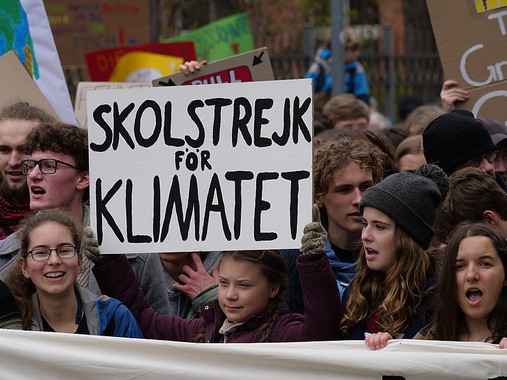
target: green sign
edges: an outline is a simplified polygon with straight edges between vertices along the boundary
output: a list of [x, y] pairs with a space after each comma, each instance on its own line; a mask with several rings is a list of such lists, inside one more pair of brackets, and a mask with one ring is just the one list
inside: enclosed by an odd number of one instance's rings
[[246, 13], [240, 13], [219, 20], [202, 27], [178, 36], [164, 40], [164, 42], [189, 41], [190, 40], [194, 42], [197, 56], [199, 60], [204, 60], [213, 61], [225, 58], [241, 53], [247, 52], [254, 49], [252, 37], [248, 18]]

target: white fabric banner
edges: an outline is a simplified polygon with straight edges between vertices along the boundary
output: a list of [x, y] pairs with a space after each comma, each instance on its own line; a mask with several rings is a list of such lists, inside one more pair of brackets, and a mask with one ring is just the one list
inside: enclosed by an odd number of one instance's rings
[[361, 341], [336, 341], [330, 342], [230, 344], [202, 344], [149, 340], [24, 331], [0, 330], [0, 378], [5, 379], [153, 379], [283, 379], [297, 380], [320, 379], [394, 379], [420, 380], [425, 379], [493, 379], [507, 376], [507, 351], [487, 343], [393, 340], [382, 350], [372, 351]]

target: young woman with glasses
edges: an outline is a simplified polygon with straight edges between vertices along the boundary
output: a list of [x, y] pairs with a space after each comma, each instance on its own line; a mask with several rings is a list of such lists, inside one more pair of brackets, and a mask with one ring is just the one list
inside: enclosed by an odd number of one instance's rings
[[5, 280], [13, 293], [20, 309], [24, 329], [29, 330], [129, 337], [142, 337], [138, 323], [127, 308], [118, 300], [105, 296], [98, 296], [79, 286], [75, 283], [82, 266], [82, 256], [80, 252], [81, 240], [81, 232], [67, 214], [57, 209], [47, 209], [25, 219], [19, 231], [21, 243], [21, 254], [18, 265], [11, 268]]

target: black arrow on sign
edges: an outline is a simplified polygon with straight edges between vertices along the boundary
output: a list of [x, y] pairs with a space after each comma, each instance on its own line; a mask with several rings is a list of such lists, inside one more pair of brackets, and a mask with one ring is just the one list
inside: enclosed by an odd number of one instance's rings
[[253, 63], [253, 65], [251, 66], [255, 66], [262, 63], [261, 57], [263, 56], [264, 52], [263, 50], [260, 55], [257, 57], [258, 56], [254, 56]]
[[173, 86], [177, 85], [173, 82], [173, 80], [169, 78], [167, 82], [164, 82], [160, 80], [158, 83], [159, 86]]

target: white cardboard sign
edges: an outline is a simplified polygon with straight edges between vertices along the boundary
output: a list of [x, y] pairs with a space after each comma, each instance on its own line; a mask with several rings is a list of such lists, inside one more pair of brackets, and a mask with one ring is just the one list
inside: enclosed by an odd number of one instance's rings
[[312, 189], [312, 130], [313, 112], [311, 79], [191, 86], [89, 91], [87, 101], [90, 156], [90, 176], [91, 223], [104, 253], [197, 251], [203, 250], [267, 249], [298, 248], [304, 225], [311, 221]]

